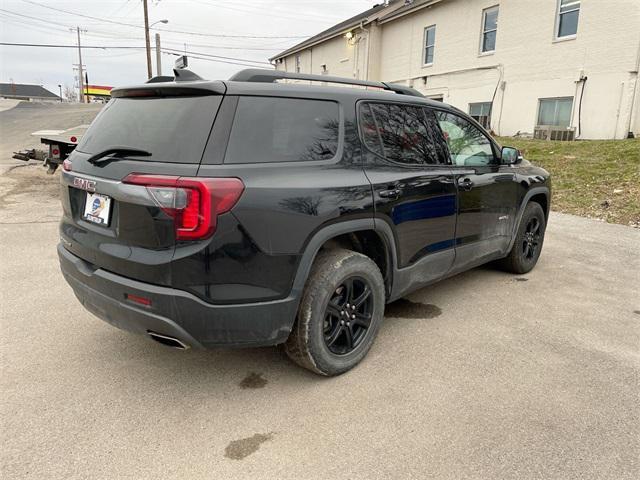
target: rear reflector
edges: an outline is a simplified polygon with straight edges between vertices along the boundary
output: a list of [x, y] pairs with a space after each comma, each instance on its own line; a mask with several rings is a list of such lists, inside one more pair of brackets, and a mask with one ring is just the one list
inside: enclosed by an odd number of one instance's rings
[[183, 177], [132, 173], [123, 180], [124, 183], [145, 186], [149, 192], [157, 206], [175, 221], [176, 240], [197, 240], [207, 238], [215, 232], [218, 216], [231, 210], [238, 201], [244, 190], [244, 185], [239, 178], [217, 178]]
[[131, 294], [125, 294], [125, 298], [129, 301], [146, 306], [151, 306], [152, 302], [151, 299]]

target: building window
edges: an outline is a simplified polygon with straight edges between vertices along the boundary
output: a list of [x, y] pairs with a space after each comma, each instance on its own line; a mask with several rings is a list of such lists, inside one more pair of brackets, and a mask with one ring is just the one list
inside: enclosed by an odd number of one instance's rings
[[424, 41], [425, 41], [424, 60], [424, 65], [429, 65], [433, 64], [434, 58], [435, 42], [436, 26], [432, 24], [432, 26], [425, 28]]
[[490, 129], [491, 119], [491, 114], [492, 106], [491, 102], [484, 102], [480, 103], [473, 103], [469, 104], [469, 112], [470, 116], [480, 123], [485, 129]]
[[580, 8], [581, 0], [559, 0], [558, 7], [558, 14], [556, 24], [556, 37], [559, 38], [571, 37], [576, 35], [578, 26]]
[[295, 69], [296, 73], [300, 73], [301, 71], [301, 59], [300, 55], [296, 55], [295, 60]]
[[561, 98], [539, 99], [538, 126], [552, 126], [569, 127], [571, 122], [571, 118], [573, 106], [573, 97], [565, 97]]
[[499, 5], [483, 10], [482, 34], [481, 45], [481, 53], [491, 52], [495, 51], [498, 21]]

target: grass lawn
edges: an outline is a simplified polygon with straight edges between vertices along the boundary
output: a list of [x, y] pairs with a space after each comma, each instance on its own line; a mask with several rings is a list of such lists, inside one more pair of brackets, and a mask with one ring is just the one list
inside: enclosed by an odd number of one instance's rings
[[548, 170], [552, 175], [552, 185], [553, 191], [552, 210], [600, 219], [612, 223], [640, 226], [640, 139], [622, 140], [555, 142], [505, 137], [498, 139], [504, 145], [520, 148], [527, 160]]

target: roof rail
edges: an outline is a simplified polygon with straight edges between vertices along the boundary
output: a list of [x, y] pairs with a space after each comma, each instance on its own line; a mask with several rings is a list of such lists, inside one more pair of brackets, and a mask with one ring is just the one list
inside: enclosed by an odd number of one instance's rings
[[302, 80], [362, 86], [382, 89], [405, 95], [424, 97], [421, 93], [410, 87], [391, 83], [353, 79], [342, 77], [296, 73], [264, 69], [245, 69], [232, 76], [229, 80], [243, 82], [272, 83], [283, 79]]

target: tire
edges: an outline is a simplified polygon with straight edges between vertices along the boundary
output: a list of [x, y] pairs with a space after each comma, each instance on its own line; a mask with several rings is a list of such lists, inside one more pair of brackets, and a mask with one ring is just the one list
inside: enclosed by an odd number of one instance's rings
[[533, 202], [529, 202], [526, 206], [520, 221], [513, 246], [507, 257], [501, 260], [498, 264], [506, 271], [517, 274], [524, 274], [530, 272], [536, 265], [542, 250], [546, 226], [546, 221], [544, 212], [540, 204]]
[[[295, 363], [318, 374], [326, 376], [335, 376], [346, 372], [356, 366], [367, 354], [373, 343], [383, 319], [385, 302], [385, 291], [383, 278], [377, 266], [370, 258], [353, 251], [342, 249], [335, 249], [320, 252], [315, 260], [305, 287], [293, 329], [284, 347], [287, 354]], [[366, 288], [370, 289], [369, 294], [365, 299]], [[351, 339], [351, 349], [349, 349], [349, 339]], [[344, 315], [348, 309], [350, 315]], [[366, 329], [367, 317], [369, 321]]]

